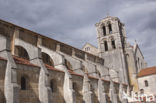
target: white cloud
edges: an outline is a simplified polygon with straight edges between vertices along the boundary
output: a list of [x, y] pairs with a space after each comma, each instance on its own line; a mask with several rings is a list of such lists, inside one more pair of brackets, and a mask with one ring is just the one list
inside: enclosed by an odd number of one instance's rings
[[53, 38], [64, 42], [76, 47], [81, 48], [85, 42], [89, 42], [93, 44], [93, 45], [97, 45], [96, 38], [96, 29], [94, 24], [106, 16], [108, 12], [110, 15], [119, 17], [124, 24], [125, 22], [128, 40], [132, 44], [136, 39], [140, 45], [140, 47], [144, 54], [146, 59], [150, 66], [155, 65], [156, 61], [156, 57], [154, 53], [155, 53], [156, 49], [154, 45], [156, 44], [156, 18], [156, 13], [155, 15], [156, 7], [156, 1], [154, 0], [97, 0], [61, 0], [63, 1], [55, 0], [16, 0], [0, 0], [0, 18], [13, 23], [40, 33]]

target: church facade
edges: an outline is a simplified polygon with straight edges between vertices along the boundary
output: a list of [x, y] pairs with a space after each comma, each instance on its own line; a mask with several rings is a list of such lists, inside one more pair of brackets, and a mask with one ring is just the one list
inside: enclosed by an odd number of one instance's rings
[[124, 103], [127, 101], [121, 97], [123, 92], [129, 93], [132, 91], [138, 91], [138, 83], [136, 78], [137, 74], [141, 69], [146, 67], [146, 63], [137, 43], [133, 46], [128, 43], [126, 39], [126, 34], [124, 26], [117, 17], [106, 17], [99, 22], [95, 24], [97, 30], [97, 34], [98, 48], [94, 47], [88, 44], [84, 46], [82, 50], [76, 48], [56, 40], [44, 36], [34, 32], [2, 20], [0, 20], [0, 103], [120, 103], [120, 102]]

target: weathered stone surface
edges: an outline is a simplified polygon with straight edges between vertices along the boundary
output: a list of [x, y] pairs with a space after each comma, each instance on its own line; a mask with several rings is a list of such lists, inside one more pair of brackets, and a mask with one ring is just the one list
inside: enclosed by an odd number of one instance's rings
[[[126, 40], [126, 35], [125, 30], [123, 25], [118, 18], [114, 17], [107, 17], [96, 24], [97, 32], [98, 48], [88, 44], [84, 46], [83, 50], [78, 49], [68, 45], [60, 42], [30, 31], [20, 27], [0, 20], [0, 103], [121, 103], [119, 102], [126, 103], [125, 101], [121, 99], [122, 91], [127, 92], [127, 86], [131, 90], [130, 86], [134, 87], [134, 91], [138, 89], [137, 85], [136, 75], [142, 68], [146, 67], [146, 63], [140, 50], [137, 44], [134, 46], [129, 45]], [[46, 54], [43, 57], [42, 54]], [[107, 41], [107, 44], [104, 43]]]

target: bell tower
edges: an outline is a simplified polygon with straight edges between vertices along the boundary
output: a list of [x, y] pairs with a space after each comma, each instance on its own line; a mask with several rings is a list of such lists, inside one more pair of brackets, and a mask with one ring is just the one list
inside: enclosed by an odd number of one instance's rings
[[101, 22], [96, 23], [97, 34], [98, 48], [98, 52], [99, 56], [103, 58], [105, 62], [104, 64], [111, 69], [112, 69], [118, 72], [120, 77], [120, 81], [121, 79], [123, 83], [128, 83], [128, 78], [127, 69], [128, 71], [127, 67], [125, 55], [126, 55], [125, 51], [126, 39], [126, 35], [125, 31], [124, 24], [120, 22], [120, 21], [117, 17], [113, 17], [109, 16], [99, 21]]

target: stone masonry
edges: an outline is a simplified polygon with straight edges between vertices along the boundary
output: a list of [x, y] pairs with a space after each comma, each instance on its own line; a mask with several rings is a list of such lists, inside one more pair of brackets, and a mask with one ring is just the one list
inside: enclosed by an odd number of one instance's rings
[[[137, 89], [138, 83], [137, 85], [136, 75], [141, 69], [146, 67], [146, 63], [142, 54], [137, 44], [131, 46], [126, 40], [126, 34], [124, 26], [117, 17], [106, 17], [96, 24], [97, 32], [98, 48], [93, 47], [94, 51], [96, 54], [89, 51], [84, 51], [63, 43], [47, 37], [5, 21], [0, 20], [0, 103], [126, 103], [127, 101], [121, 97], [123, 91], [127, 93], [139, 90]], [[87, 44], [83, 49], [87, 48]], [[89, 50], [92, 49], [91, 45]]]

